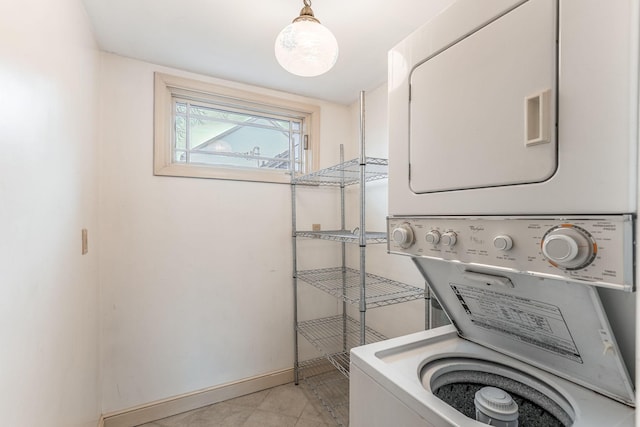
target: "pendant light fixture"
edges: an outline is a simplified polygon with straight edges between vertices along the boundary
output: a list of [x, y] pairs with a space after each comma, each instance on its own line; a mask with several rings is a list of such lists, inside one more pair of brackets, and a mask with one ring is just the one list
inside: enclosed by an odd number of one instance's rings
[[289, 72], [298, 76], [311, 77], [320, 75], [330, 70], [334, 65], [338, 56], [338, 46], [337, 41], [333, 34], [314, 17], [310, 0], [303, 0], [304, 5], [299, 16], [279, 33], [275, 43], [275, 56], [280, 65]]

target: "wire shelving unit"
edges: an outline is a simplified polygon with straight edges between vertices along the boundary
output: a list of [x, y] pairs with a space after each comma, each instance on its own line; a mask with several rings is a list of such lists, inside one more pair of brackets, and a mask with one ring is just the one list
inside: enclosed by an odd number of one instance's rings
[[[339, 230], [334, 230], [330, 231], [296, 231], [296, 236], [301, 237], [314, 238], [349, 243], [358, 243], [360, 239], [359, 231]], [[382, 232], [365, 232], [365, 237], [367, 244], [383, 244], [387, 242], [386, 233]]]
[[338, 426], [348, 427], [349, 415], [349, 379], [340, 372], [335, 370], [333, 365], [329, 364], [326, 358], [318, 358], [309, 360], [300, 363], [300, 378], [308, 387], [319, 400], [327, 411], [335, 420]]
[[[352, 159], [319, 171], [293, 178], [293, 183], [299, 185], [330, 185], [339, 186], [344, 185], [346, 186], [360, 183], [360, 163], [359, 159]], [[385, 179], [387, 176], [388, 163], [387, 159], [369, 157], [365, 157], [364, 160], [367, 167], [364, 173], [364, 182], [368, 182], [381, 179]]]
[[[348, 316], [337, 315], [324, 318], [310, 320], [298, 323], [298, 332], [308, 340], [323, 356], [327, 358], [334, 367], [348, 377], [349, 369], [349, 352], [345, 350], [345, 344], [348, 349], [360, 345], [360, 326], [358, 321]], [[386, 339], [386, 337], [372, 329], [365, 326], [365, 339], [367, 343], [377, 342]]]
[[[367, 230], [365, 222], [365, 183], [387, 178], [388, 163], [386, 159], [365, 157], [364, 130], [364, 93], [360, 94], [360, 157], [345, 162], [342, 145], [339, 164], [307, 175], [293, 177], [291, 183], [294, 311], [294, 377], [296, 385], [302, 379], [314, 392], [340, 425], [348, 425], [348, 395], [349, 355], [352, 347], [387, 339], [366, 324], [366, 310], [423, 298], [427, 301], [428, 291], [366, 272], [366, 245], [387, 243], [387, 232], [374, 232]], [[340, 188], [340, 206], [341, 224], [339, 230], [321, 231], [297, 230], [296, 203], [296, 192], [298, 186], [334, 186]], [[319, 239], [338, 242], [342, 259], [341, 266], [312, 270], [298, 270], [297, 242], [299, 238]], [[301, 281], [333, 296], [342, 301], [341, 314], [333, 316], [298, 322], [298, 287]], [[345, 226], [345, 187], [359, 184], [359, 227], [348, 231]], [[299, 361], [299, 335], [310, 342], [323, 357], [309, 361]], [[346, 264], [346, 244], [359, 245], [359, 269], [349, 268]], [[347, 308], [349, 304], [357, 306], [359, 311], [359, 319], [347, 316]]]
[[[331, 268], [298, 271], [298, 279], [304, 281], [309, 284], [351, 304], [360, 304], [360, 271], [350, 268], [335, 267]], [[365, 280], [366, 294], [366, 305], [367, 309], [411, 301], [417, 299], [425, 298], [423, 289], [412, 286], [366, 272]]]

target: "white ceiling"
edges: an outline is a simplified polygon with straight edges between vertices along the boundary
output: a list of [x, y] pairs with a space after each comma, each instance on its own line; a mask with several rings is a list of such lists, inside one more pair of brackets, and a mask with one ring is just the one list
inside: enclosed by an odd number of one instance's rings
[[333, 32], [339, 42], [340, 54], [335, 67], [324, 75], [310, 78], [291, 75], [279, 66], [273, 52], [275, 39], [278, 33], [298, 15], [304, 4], [301, 0], [83, 0], [91, 20], [100, 48], [105, 51], [158, 64], [212, 76], [345, 104], [355, 101], [360, 90], [371, 90], [387, 80], [387, 52], [398, 42], [450, 4], [453, 0], [316, 0], [311, 3], [316, 17]]

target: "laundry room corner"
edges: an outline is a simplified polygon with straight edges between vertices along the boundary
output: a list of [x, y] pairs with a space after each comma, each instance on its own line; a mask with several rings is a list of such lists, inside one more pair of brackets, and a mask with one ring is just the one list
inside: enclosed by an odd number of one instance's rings
[[639, 427], [640, 301], [640, 0], [416, 0], [390, 1], [340, 0], [0, 0], [0, 424], [9, 427]]
[[[102, 66], [100, 167], [101, 171], [101, 294], [103, 411], [107, 414], [200, 390], [292, 367], [291, 226], [291, 198], [289, 185], [157, 176], [153, 175], [153, 76], [156, 71], [207, 81], [221, 81], [106, 53], [102, 53]], [[348, 109], [342, 105], [312, 100], [321, 106], [323, 121], [321, 132], [321, 163], [336, 161], [339, 152], [338, 145], [350, 131]], [[251, 88], [264, 93], [275, 93], [259, 88]], [[337, 203], [330, 197], [326, 203]]]

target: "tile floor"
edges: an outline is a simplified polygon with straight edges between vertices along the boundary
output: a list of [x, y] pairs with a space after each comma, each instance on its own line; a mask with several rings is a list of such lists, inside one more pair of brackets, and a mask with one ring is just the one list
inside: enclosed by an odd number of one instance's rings
[[292, 383], [226, 401], [150, 423], [144, 424], [139, 427], [330, 427], [335, 427], [337, 423], [302, 381], [298, 387]]

